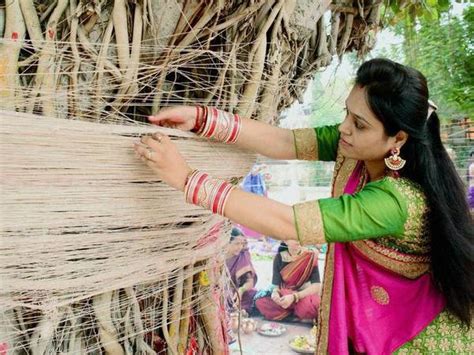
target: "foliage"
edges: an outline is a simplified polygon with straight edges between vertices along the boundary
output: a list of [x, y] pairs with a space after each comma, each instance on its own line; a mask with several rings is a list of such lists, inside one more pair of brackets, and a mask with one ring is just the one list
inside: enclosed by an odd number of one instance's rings
[[[449, 10], [439, 16], [428, 16], [426, 11], [420, 16], [416, 18], [409, 16], [397, 22], [393, 31], [403, 36], [404, 40], [402, 45], [396, 45], [386, 52], [386, 56], [418, 69], [427, 77], [430, 90], [430, 95], [440, 108], [441, 117], [450, 118], [464, 116], [472, 117], [474, 112], [474, 103], [472, 99], [474, 92], [474, 44], [473, 40], [474, 28], [474, 7], [468, 6], [460, 17], [453, 16]], [[443, 5], [442, 9], [446, 7], [445, 3], [438, 3]]]

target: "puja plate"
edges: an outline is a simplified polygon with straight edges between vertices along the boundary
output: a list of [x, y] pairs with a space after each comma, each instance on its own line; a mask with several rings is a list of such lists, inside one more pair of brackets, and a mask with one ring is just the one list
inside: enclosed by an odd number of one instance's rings
[[260, 334], [266, 336], [272, 337], [276, 337], [280, 336], [285, 333], [287, 329], [282, 325], [277, 323], [271, 322], [267, 323], [265, 323], [260, 326], [257, 331]]
[[303, 354], [314, 354], [316, 350], [316, 349], [311, 343], [308, 337], [306, 336], [296, 336], [289, 341], [289, 345], [292, 350], [298, 353]]

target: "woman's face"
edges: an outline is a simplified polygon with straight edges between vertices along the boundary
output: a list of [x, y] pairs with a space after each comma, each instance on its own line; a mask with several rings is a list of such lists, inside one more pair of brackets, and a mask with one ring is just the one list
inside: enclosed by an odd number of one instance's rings
[[245, 237], [241, 236], [237, 236], [229, 243], [228, 250], [229, 254], [234, 255], [238, 255], [241, 251], [246, 245], [246, 241]]
[[381, 160], [389, 155], [390, 150], [395, 147], [400, 147], [396, 143], [397, 139], [394, 137], [390, 137], [385, 134], [383, 125], [372, 112], [366, 101], [365, 94], [365, 89], [355, 85], [351, 91], [346, 101], [346, 116], [344, 122], [339, 126], [340, 136], [339, 146], [342, 155], [348, 158], [367, 161], [376, 161]]

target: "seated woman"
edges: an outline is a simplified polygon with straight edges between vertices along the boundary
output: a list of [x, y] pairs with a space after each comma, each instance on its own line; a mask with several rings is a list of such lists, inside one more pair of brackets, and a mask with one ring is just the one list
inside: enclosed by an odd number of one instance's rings
[[248, 313], [250, 313], [253, 303], [253, 298], [257, 291], [254, 287], [257, 281], [257, 276], [251, 261], [251, 257], [247, 247], [247, 242], [242, 232], [237, 228], [233, 228], [231, 233], [230, 242], [227, 252], [226, 264], [230, 273], [231, 279], [237, 290], [239, 298], [235, 292], [232, 298], [235, 300], [240, 298], [241, 308]]
[[320, 277], [318, 267], [318, 256], [317, 252], [302, 248], [298, 242], [294, 240], [289, 240], [282, 242], [273, 262], [273, 273], [272, 282], [275, 287], [272, 292], [271, 297], [266, 297], [256, 300], [256, 307], [265, 318], [271, 320], [281, 320], [291, 315], [293, 315], [302, 320], [316, 319], [320, 301]]

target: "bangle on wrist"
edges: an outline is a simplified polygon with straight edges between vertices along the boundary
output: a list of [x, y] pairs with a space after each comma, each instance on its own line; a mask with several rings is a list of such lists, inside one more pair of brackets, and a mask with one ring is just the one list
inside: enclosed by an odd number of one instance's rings
[[242, 125], [242, 121], [239, 115], [218, 109], [214, 107], [196, 106], [196, 114], [195, 125], [191, 131], [203, 137], [212, 138], [220, 142], [231, 144], [236, 142], [240, 134]]
[[198, 170], [194, 170], [189, 174], [184, 188], [185, 198], [186, 201], [191, 204], [198, 205], [212, 211], [212, 212], [223, 216], [226, 203], [231, 191], [236, 187], [224, 180], [220, 180], [212, 178], [206, 173], [201, 172]]
[[200, 134], [205, 124], [206, 118], [206, 107], [202, 106], [195, 106], [196, 110], [196, 113], [195, 124], [192, 130], [191, 131], [195, 133]]
[[293, 295], [294, 303], [298, 303], [300, 299], [299, 296], [298, 292], [297, 292], [293, 293]]

